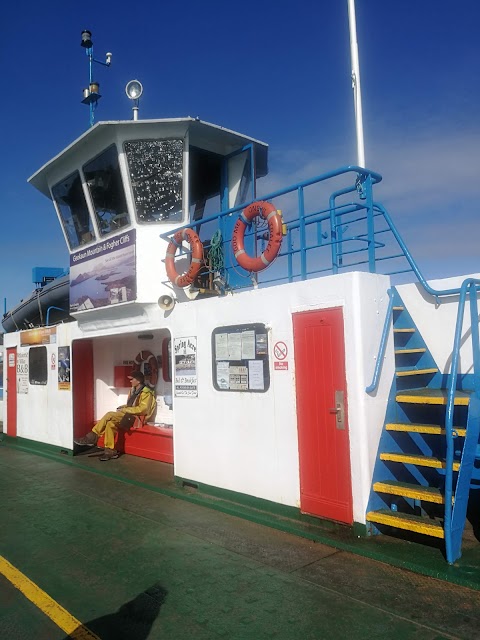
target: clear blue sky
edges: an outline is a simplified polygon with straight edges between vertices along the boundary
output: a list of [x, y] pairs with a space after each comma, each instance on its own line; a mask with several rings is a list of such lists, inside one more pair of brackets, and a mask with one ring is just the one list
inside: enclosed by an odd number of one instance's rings
[[[52, 203], [26, 183], [26, 178], [88, 128], [88, 108], [80, 103], [88, 78], [87, 59], [80, 45], [80, 32], [87, 27], [93, 34], [95, 56], [102, 59], [106, 51], [113, 51], [112, 68], [96, 67], [103, 97], [98, 107], [97, 120], [130, 119], [132, 110], [123, 90], [128, 79], [139, 78], [144, 84], [140, 118], [196, 116], [270, 143], [270, 184], [283, 186], [356, 161], [347, 12], [347, 0], [246, 1], [233, 3], [217, 0], [170, 2], [81, 2], [69, 0], [9, 2], [2, 10], [1, 64], [7, 90], [2, 109], [0, 300], [12, 308], [32, 290], [31, 269], [35, 266], [68, 266], [68, 255]], [[443, 0], [357, 0], [357, 23], [361, 66], [367, 165], [385, 176], [375, 195], [388, 207], [426, 278], [480, 272], [480, 83], [480, 6], [477, 0], [464, 0], [454, 3]]]

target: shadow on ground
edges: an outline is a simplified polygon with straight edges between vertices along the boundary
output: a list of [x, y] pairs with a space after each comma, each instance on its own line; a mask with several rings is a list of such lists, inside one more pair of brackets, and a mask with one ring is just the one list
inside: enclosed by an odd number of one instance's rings
[[63, 640], [87, 640], [90, 636], [85, 634], [85, 627], [102, 640], [146, 640], [166, 598], [167, 592], [160, 584], [156, 583], [130, 601], [121, 606], [117, 612], [100, 617], [86, 622]]

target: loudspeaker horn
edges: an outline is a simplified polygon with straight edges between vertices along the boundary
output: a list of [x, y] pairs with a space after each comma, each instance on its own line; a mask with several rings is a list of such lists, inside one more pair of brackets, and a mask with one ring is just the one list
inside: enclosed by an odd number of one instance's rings
[[175, 299], [168, 295], [161, 295], [158, 301], [159, 308], [165, 311], [167, 311], [172, 310], [175, 304]]

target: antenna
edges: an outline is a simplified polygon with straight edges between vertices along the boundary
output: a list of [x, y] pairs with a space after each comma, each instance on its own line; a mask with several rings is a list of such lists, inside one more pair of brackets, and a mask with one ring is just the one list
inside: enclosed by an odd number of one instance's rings
[[106, 61], [103, 62], [94, 58], [93, 51], [92, 33], [88, 30], [84, 30], [81, 35], [82, 39], [80, 44], [85, 50], [85, 52], [89, 60], [89, 86], [83, 90], [83, 98], [82, 103], [89, 105], [90, 117], [90, 126], [94, 125], [95, 111], [98, 101], [102, 97], [99, 93], [99, 83], [92, 80], [92, 72], [93, 62], [108, 67], [111, 65], [112, 53], [106, 53]]

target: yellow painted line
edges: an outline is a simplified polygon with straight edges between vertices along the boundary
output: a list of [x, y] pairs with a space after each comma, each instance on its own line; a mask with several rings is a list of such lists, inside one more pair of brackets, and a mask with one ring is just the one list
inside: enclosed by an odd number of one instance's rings
[[86, 627], [26, 576], [12, 565], [4, 558], [0, 555], [0, 573], [29, 600], [48, 617], [71, 638], [75, 640], [100, 640], [100, 638]]
[[414, 521], [406, 517], [401, 517], [379, 512], [369, 512], [366, 517], [367, 521], [383, 524], [435, 537], [440, 538], [444, 538], [444, 532], [442, 527], [438, 525], [426, 522], [422, 522]]
[[[436, 435], [445, 435], [445, 429], [438, 425], [430, 425], [403, 423], [388, 423], [386, 426], [386, 430], [390, 431], [407, 432], [411, 432]], [[466, 433], [466, 428], [453, 427], [454, 430], [459, 437], [465, 437]]]
[[[440, 395], [435, 396], [431, 395], [415, 395], [409, 394], [407, 392], [397, 394], [396, 398], [397, 402], [401, 402], [414, 404], [437, 405], [447, 405], [446, 393], [444, 397]], [[467, 406], [469, 403], [469, 396], [456, 396], [454, 402], [454, 406], [462, 405]]]
[[[410, 464], [434, 468], [446, 468], [446, 463], [440, 459], [418, 455], [410, 455], [385, 452], [380, 454], [380, 459], [386, 461], [400, 462], [404, 464]], [[453, 471], [458, 471], [460, 467], [460, 462], [453, 462], [452, 467]]]
[[426, 487], [412, 487], [399, 484], [391, 484], [387, 482], [376, 482], [373, 487], [374, 491], [394, 495], [402, 496], [408, 498], [440, 504], [444, 504], [444, 498], [438, 490], [434, 490]]
[[426, 353], [426, 348], [417, 348], [413, 349], [399, 349], [395, 350], [395, 354], [400, 354], [398, 355], [405, 354], [422, 353]]
[[394, 333], [414, 333], [416, 330], [413, 328], [406, 328], [402, 329], [393, 329]]
[[429, 368], [425, 369], [414, 369], [406, 371], [397, 371], [396, 374], [397, 377], [416, 375], [426, 374], [433, 373], [437, 373], [439, 369], [435, 368]]

